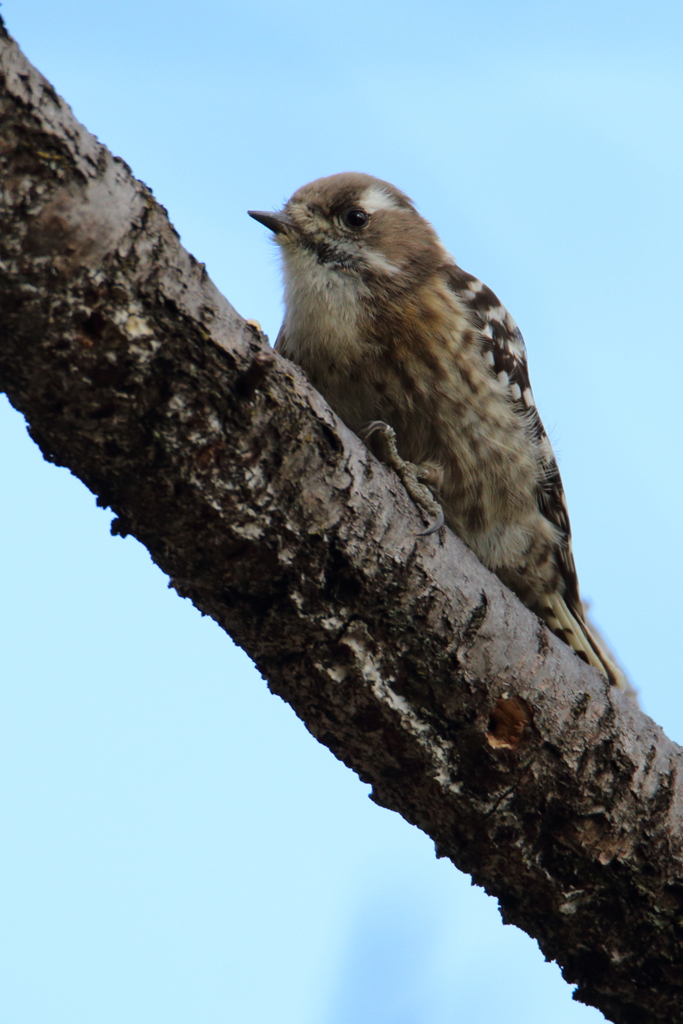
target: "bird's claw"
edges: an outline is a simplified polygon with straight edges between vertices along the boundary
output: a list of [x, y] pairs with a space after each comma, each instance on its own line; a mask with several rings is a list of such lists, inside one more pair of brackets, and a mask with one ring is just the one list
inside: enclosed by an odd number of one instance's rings
[[443, 509], [439, 507], [436, 522], [426, 530], [417, 533], [417, 537], [426, 537], [438, 532], [441, 528], [445, 526], [445, 519]]
[[373, 434], [381, 433], [384, 442], [385, 456], [382, 460], [396, 472], [415, 505], [430, 518], [436, 519], [426, 530], [417, 533], [417, 537], [426, 537], [438, 532], [445, 524], [444, 511], [434, 498], [430, 489], [420, 479], [419, 467], [405, 460], [400, 456], [397, 447], [395, 430], [382, 420], [375, 420], [362, 425], [357, 432], [359, 437], [366, 443]]
[[360, 427], [357, 432], [359, 437], [365, 442], [376, 432], [381, 431], [387, 437], [393, 435], [393, 439], [395, 444], [395, 434], [392, 428], [383, 421], [379, 420], [367, 422]]

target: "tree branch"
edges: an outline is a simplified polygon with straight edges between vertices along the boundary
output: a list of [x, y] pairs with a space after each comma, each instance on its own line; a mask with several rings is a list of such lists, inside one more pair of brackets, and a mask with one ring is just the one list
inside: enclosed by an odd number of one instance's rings
[[46, 81], [28, 63], [0, 25], [1, 204], [0, 209], [0, 385], [25, 418], [46, 459], [69, 467], [117, 516], [112, 530], [139, 538], [176, 589], [230, 633], [317, 738], [373, 787], [373, 798], [433, 836], [437, 849], [499, 899], [504, 920], [525, 929], [578, 987], [577, 997], [619, 1024], [677, 1020], [683, 998], [680, 750], [624, 696], [611, 691], [500, 584], [454, 536], [417, 538], [422, 522], [396, 477], [374, 459], [291, 364], [274, 354], [258, 331], [243, 321], [184, 249], [152, 193], [80, 126]]

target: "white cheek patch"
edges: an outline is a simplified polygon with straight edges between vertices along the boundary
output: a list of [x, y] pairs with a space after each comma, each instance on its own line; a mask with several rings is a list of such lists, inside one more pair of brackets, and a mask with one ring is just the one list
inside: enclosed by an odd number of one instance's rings
[[388, 275], [394, 275], [402, 270], [399, 266], [388, 259], [382, 254], [376, 250], [368, 248], [363, 251], [363, 260], [370, 268], [378, 272]]
[[399, 208], [399, 205], [394, 198], [378, 185], [371, 185], [365, 190], [360, 199], [360, 205], [369, 215], [380, 210], [390, 210]]

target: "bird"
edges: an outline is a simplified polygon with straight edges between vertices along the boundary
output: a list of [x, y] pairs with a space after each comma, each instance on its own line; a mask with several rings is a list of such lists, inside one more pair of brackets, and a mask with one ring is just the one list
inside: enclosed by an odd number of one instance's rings
[[346, 424], [369, 443], [372, 435], [384, 434], [386, 461], [413, 474], [401, 474], [412, 496], [428, 509], [432, 495], [440, 514], [427, 535], [446, 523], [488, 568], [586, 662], [596, 668], [611, 685], [629, 692], [630, 684], [583, 610], [572, 549], [570, 524], [561, 476], [550, 441], [538, 413], [530, 384], [525, 343], [516, 323], [491, 289], [460, 267], [406, 194], [388, 182], [363, 173], [345, 172], [317, 179], [297, 190], [279, 212], [248, 211], [250, 216], [272, 231], [282, 258], [285, 313], [274, 349], [303, 369], [309, 380]]

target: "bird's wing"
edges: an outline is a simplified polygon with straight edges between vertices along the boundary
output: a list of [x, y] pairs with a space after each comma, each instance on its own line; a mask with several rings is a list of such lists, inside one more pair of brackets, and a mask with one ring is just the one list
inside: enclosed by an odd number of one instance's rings
[[449, 271], [449, 283], [469, 313], [475, 327], [479, 330], [485, 359], [492, 375], [505, 385], [510, 402], [517, 413], [525, 419], [542, 471], [537, 498], [539, 509], [548, 520], [559, 529], [564, 541], [559, 553], [559, 567], [566, 589], [566, 598], [579, 613], [581, 609], [576, 571], [571, 546], [571, 531], [562, 482], [551, 444], [537, 410], [529, 378], [526, 348], [522, 335], [514, 320], [492, 291], [477, 279], [454, 265]]
[[587, 623], [579, 591], [579, 586], [572, 549], [570, 524], [562, 481], [552, 447], [537, 410], [529, 378], [526, 348], [522, 335], [514, 320], [492, 291], [475, 277], [453, 264], [447, 268], [449, 284], [467, 311], [473, 324], [480, 332], [483, 354], [493, 377], [506, 386], [509, 400], [517, 413], [525, 418], [541, 469], [541, 481], [537, 494], [538, 509], [560, 532], [562, 540], [556, 552], [558, 569], [564, 584], [563, 592], [543, 596], [545, 604], [537, 609], [551, 629], [585, 659], [606, 674], [611, 682], [628, 689], [628, 683]]

